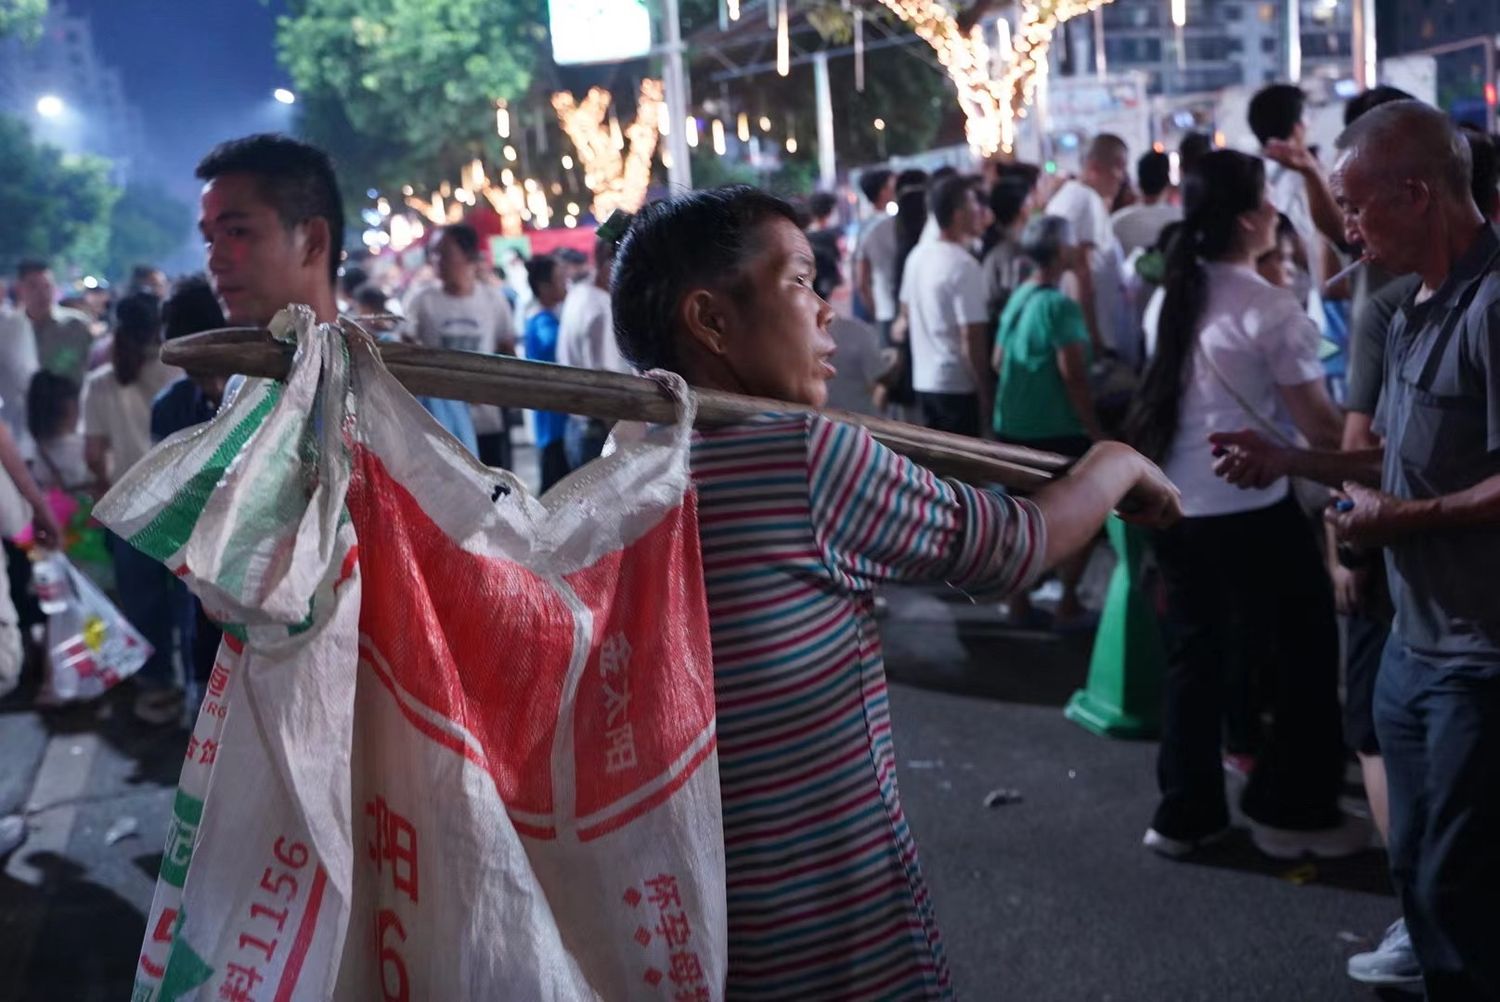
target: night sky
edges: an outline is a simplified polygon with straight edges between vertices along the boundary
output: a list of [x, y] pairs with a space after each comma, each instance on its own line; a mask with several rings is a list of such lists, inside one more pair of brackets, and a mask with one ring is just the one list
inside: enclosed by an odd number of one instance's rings
[[284, 5], [278, 0], [65, 0], [68, 11], [90, 19], [100, 60], [121, 72], [127, 98], [141, 110], [149, 155], [140, 173], [158, 178], [176, 194], [195, 203], [199, 184], [191, 176], [196, 163], [217, 141], [257, 131], [289, 130], [293, 109], [277, 104], [270, 95], [275, 88], [291, 84], [277, 62], [274, 45], [275, 20]]

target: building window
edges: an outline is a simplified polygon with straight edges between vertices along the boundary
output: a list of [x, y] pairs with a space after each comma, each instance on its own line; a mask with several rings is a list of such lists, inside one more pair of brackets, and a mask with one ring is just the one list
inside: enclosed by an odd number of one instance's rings
[[1263, 37], [1261, 40], [1261, 51], [1265, 54], [1272, 54], [1276, 52], [1278, 48], [1278, 40], [1273, 37]]

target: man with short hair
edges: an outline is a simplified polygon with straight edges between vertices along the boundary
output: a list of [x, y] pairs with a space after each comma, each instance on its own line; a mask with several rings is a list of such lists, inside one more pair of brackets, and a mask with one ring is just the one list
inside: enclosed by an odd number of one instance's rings
[[1373, 430], [1385, 446], [1352, 452], [1316, 452], [1280, 447], [1252, 430], [1210, 436], [1221, 455], [1215, 470], [1235, 483], [1261, 485], [1283, 475], [1303, 475], [1343, 487], [1344, 495], [1326, 516], [1343, 544], [1368, 549], [1383, 547], [1395, 618], [1376, 682], [1373, 717], [1388, 780], [1390, 864], [1430, 1000], [1500, 999], [1500, 954], [1494, 950], [1494, 911], [1500, 896], [1500, 636], [1500, 604], [1490, 583], [1500, 562], [1500, 237], [1476, 207], [1470, 188], [1471, 155], [1468, 144], [1442, 112], [1414, 101], [1397, 101], [1369, 111], [1341, 135], [1333, 183], [1346, 217], [1346, 235], [1372, 261], [1394, 274], [1417, 273], [1422, 283], [1394, 316], [1387, 339], [1383, 389]]
[[[89, 317], [80, 311], [57, 305], [57, 288], [51, 268], [46, 262], [38, 260], [21, 261], [17, 270], [16, 295], [21, 308], [18, 312], [28, 323], [34, 342], [37, 367], [81, 384], [88, 370], [88, 360], [93, 341]], [[24, 400], [24, 385], [19, 399]]]
[[[482, 260], [477, 231], [471, 226], [459, 222], [442, 228], [432, 250], [440, 284], [423, 289], [411, 298], [407, 307], [407, 331], [412, 340], [427, 347], [495, 354], [514, 352], [515, 336], [511, 308], [499, 285], [479, 282], [475, 265]], [[476, 456], [490, 465], [507, 466], [508, 449], [494, 447], [502, 443], [486, 443], [483, 456], [473, 413], [467, 403], [422, 397], [423, 406]], [[486, 429], [488, 434], [506, 434], [491, 427]], [[504, 429], [503, 419], [497, 422]]]
[[[569, 291], [561, 307], [558, 334], [557, 359], [561, 364], [583, 368], [628, 373], [632, 371], [620, 352], [615, 338], [609, 289], [615, 248], [612, 242], [601, 239], [596, 241], [594, 256], [595, 271], [591, 281], [578, 281]], [[570, 414], [565, 431], [565, 445], [570, 468], [576, 469], [600, 455], [611, 426], [603, 420]]]
[[913, 382], [925, 423], [933, 429], [980, 437], [984, 418], [993, 407], [994, 379], [988, 362], [990, 341], [983, 272], [968, 247], [982, 233], [985, 216], [976, 194], [976, 179], [955, 174], [933, 185], [929, 193], [929, 212], [940, 234], [937, 239], [917, 244], [907, 257], [902, 278], [898, 325], [904, 326], [910, 346]]
[[1117, 136], [1103, 132], [1094, 137], [1085, 151], [1081, 175], [1064, 183], [1049, 201], [1044, 213], [1068, 219], [1077, 242], [1088, 256], [1089, 268], [1078, 273], [1077, 297], [1083, 309], [1096, 355], [1112, 352], [1132, 368], [1139, 363], [1142, 353], [1138, 336], [1126, 307], [1122, 281], [1123, 256], [1111, 225], [1110, 208], [1125, 184], [1128, 176], [1127, 145]]
[[[1291, 220], [1305, 246], [1313, 289], [1320, 290], [1325, 272], [1324, 255], [1327, 243], [1339, 243], [1343, 229], [1343, 220], [1316, 158], [1307, 147], [1304, 114], [1306, 94], [1293, 84], [1270, 84], [1252, 96], [1247, 112], [1248, 124], [1260, 145], [1266, 162], [1267, 194], [1277, 210]], [[1321, 325], [1323, 317], [1315, 316]]]
[[[533, 306], [524, 326], [524, 348], [527, 359], [542, 362], [555, 362], [557, 358], [559, 319], [557, 311], [566, 298], [568, 292], [565, 269], [555, 257], [540, 255], [525, 262]], [[543, 494], [569, 472], [565, 441], [567, 414], [545, 411], [533, 411], [534, 440], [539, 454], [540, 490]]]
[[206, 247], [209, 279], [229, 323], [239, 326], [264, 326], [288, 304], [309, 305], [319, 322], [335, 322], [338, 316], [335, 288], [344, 235], [343, 207], [331, 161], [323, 151], [279, 134], [258, 134], [221, 143], [199, 163], [195, 175], [205, 183], [200, 200], [199, 228]]
[[895, 281], [897, 248], [895, 220], [888, 210], [897, 193], [897, 176], [889, 170], [877, 169], [863, 173], [860, 179], [860, 187], [875, 214], [862, 227], [857, 240], [853, 257], [855, 272], [856, 304], [862, 308], [867, 318], [874, 321], [884, 340], [888, 338], [890, 324], [897, 312]]
[[1170, 202], [1170, 159], [1166, 154], [1151, 150], [1142, 155], [1137, 163], [1137, 184], [1140, 194], [1140, 201], [1113, 213], [1111, 225], [1123, 255], [1128, 258], [1134, 251], [1149, 249], [1155, 245], [1163, 229], [1170, 223], [1181, 219], [1181, 209]]

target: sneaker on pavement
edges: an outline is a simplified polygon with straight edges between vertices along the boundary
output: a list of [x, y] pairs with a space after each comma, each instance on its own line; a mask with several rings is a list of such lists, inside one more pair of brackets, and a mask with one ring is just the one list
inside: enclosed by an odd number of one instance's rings
[[24, 817], [18, 815], [11, 815], [0, 818], [0, 859], [3, 859], [20, 846], [25, 840], [27, 833], [27, 828]]
[[1376, 986], [1401, 986], [1422, 984], [1421, 971], [1403, 918], [1397, 920], [1388, 927], [1380, 944], [1375, 950], [1350, 956], [1347, 963], [1347, 974], [1353, 981]]
[[1248, 780], [1255, 767], [1256, 760], [1254, 755], [1243, 753], [1224, 753], [1222, 757], [1222, 763], [1225, 773], [1242, 781]]
[[1196, 839], [1177, 839], [1163, 834], [1153, 828], [1148, 828], [1142, 841], [1142, 845], [1158, 854], [1171, 859], [1183, 859], [1203, 847], [1220, 841], [1228, 834], [1229, 828], [1225, 828]]
[[1284, 829], [1251, 822], [1251, 838], [1256, 848], [1266, 856], [1280, 860], [1297, 860], [1308, 856], [1329, 859], [1351, 856], [1371, 847], [1372, 827], [1367, 820], [1345, 814], [1339, 824], [1325, 829], [1303, 830]]

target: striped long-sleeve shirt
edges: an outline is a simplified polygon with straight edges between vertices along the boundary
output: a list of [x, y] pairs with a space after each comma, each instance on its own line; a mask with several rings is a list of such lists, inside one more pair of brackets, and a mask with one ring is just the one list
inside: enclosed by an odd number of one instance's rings
[[881, 644], [873, 614], [872, 588], [886, 581], [945, 581], [969, 591], [1008, 592], [1030, 583], [1038, 573], [1046, 535], [1040, 512], [1032, 504], [937, 478], [880, 445], [862, 430], [815, 416], [769, 414], [743, 424], [698, 435], [692, 455], [714, 654], [728, 887], [730, 999], [943, 999], [951, 994], [941, 940], [897, 789]]

